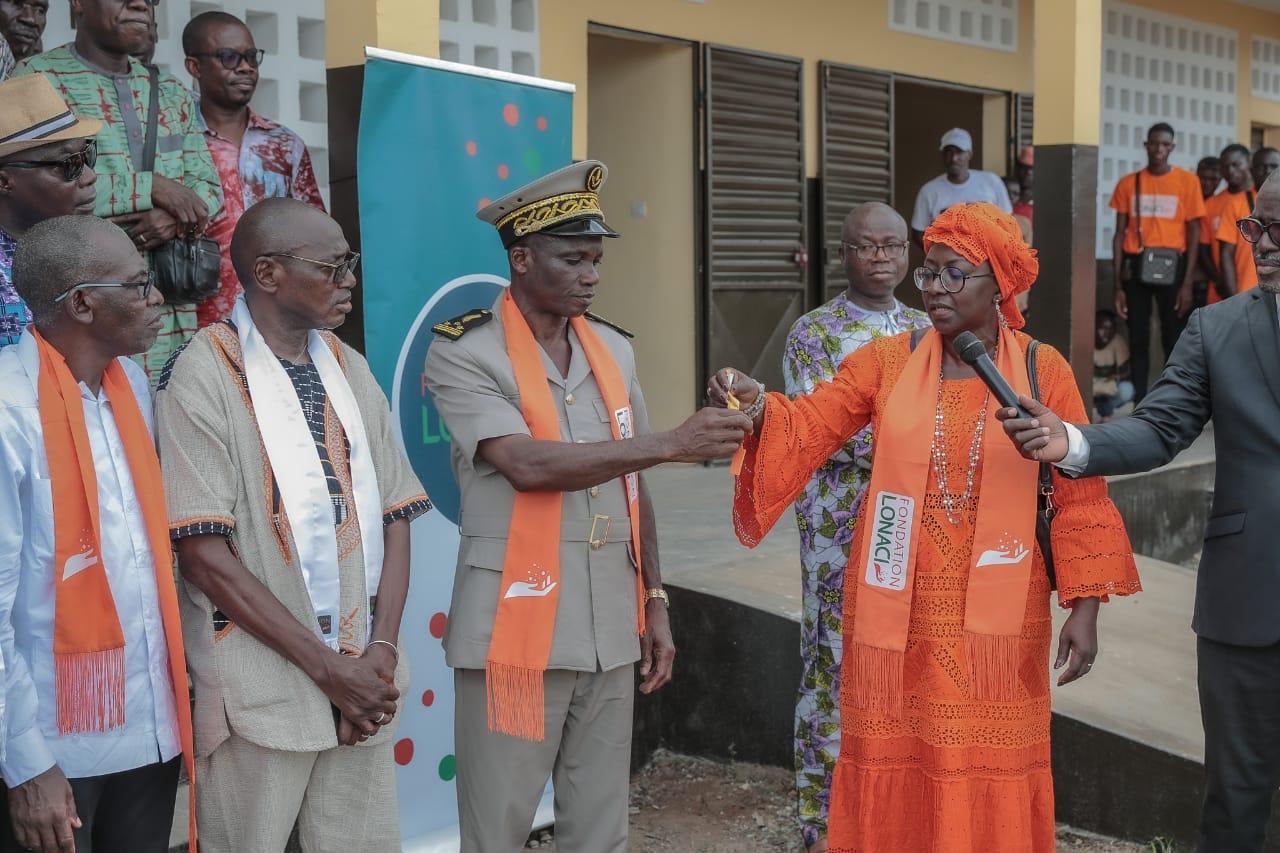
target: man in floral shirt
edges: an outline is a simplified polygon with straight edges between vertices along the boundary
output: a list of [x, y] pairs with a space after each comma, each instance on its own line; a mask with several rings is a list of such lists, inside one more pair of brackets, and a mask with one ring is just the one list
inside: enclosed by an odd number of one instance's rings
[[[840, 748], [839, 700], [844, 580], [855, 519], [871, 474], [872, 440], [869, 427], [857, 434], [819, 469], [795, 505], [801, 541], [803, 604], [801, 651], [803, 670], [796, 711], [795, 753], [799, 819], [806, 848], [813, 853], [827, 850], [827, 820], [831, 780]], [[930, 325], [927, 315], [898, 301], [893, 294], [907, 273], [909, 232], [904, 219], [887, 205], [866, 202], [849, 213], [842, 230], [840, 255], [848, 282], [847, 290], [798, 320], [789, 334], [784, 355], [785, 392], [791, 396], [809, 393], [821, 382], [832, 380], [845, 357], [873, 339]]]
[[235, 227], [245, 210], [267, 197], [290, 197], [324, 209], [307, 148], [295, 132], [250, 110], [249, 103], [256, 89], [263, 52], [256, 45], [248, 27], [232, 15], [214, 10], [195, 16], [184, 29], [183, 42], [187, 70], [196, 81], [200, 94], [200, 110], [205, 126], [205, 138], [219, 174], [224, 194], [224, 206], [211, 221], [207, 236], [217, 241], [221, 250], [221, 288], [197, 307], [200, 328], [229, 317], [242, 288], [230, 260], [230, 243]]

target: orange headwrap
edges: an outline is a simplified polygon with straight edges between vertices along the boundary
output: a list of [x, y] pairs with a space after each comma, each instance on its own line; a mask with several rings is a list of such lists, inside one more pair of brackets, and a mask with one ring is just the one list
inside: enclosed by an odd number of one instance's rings
[[926, 253], [934, 243], [945, 244], [975, 266], [989, 260], [1001, 294], [1000, 308], [1009, 326], [1014, 329], [1022, 328], [1025, 321], [1014, 297], [1028, 290], [1037, 278], [1039, 266], [1035, 250], [1028, 246], [1015, 219], [992, 204], [983, 202], [955, 205], [942, 212], [924, 233], [923, 242]]

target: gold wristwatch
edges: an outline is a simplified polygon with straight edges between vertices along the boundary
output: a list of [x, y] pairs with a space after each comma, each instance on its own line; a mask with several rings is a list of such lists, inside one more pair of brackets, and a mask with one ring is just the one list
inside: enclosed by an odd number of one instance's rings
[[650, 588], [645, 591], [644, 602], [646, 606], [652, 599], [660, 599], [669, 609], [670, 605], [670, 599], [664, 588]]

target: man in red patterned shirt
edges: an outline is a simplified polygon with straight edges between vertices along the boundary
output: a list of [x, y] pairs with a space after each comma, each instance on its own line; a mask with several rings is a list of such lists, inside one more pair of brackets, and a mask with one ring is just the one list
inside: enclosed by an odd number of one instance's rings
[[212, 11], [195, 16], [182, 32], [186, 68], [198, 85], [206, 141], [219, 174], [224, 194], [224, 205], [208, 227], [208, 236], [218, 242], [222, 253], [220, 290], [197, 307], [200, 328], [228, 317], [242, 288], [231, 263], [229, 247], [234, 229], [244, 211], [266, 197], [291, 197], [324, 209], [307, 148], [293, 131], [252, 111], [249, 105], [259, 79], [258, 69], [263, 57], [246, 25], [228, 12]]

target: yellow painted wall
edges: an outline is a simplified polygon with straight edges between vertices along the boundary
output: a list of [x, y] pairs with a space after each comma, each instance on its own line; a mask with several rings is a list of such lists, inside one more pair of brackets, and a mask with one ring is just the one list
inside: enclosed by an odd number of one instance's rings
[[364, 64], [364, 46], [374, 46], [429, 57], [437, 57], [439, 53], [439, 0], [325, 0], [326, 66], [332, 68]]
[[1280, 102], [1252, 97], [1250, 81], [1250, 56], [1252, 35], [1257, 35], [1273, 39], [1280, 39], [1280, 14], [1221, 0], [1127, 0], [1135, 5], [1159, 10], [1212, 24], [1237, 31], [1237, 119], [1239, 140], [1247, 144], [1250, 137], [1250, 127], [1254, 122], [1265, 125], [1280, 125]]
[[673, 428], [692, 412], [698, 389], [695, 322], [696, 308], [694, 194], [696, 171], [694, 162], [693, 57], [692, 47], [630, 40], [595, 35], [590, 37], [589, 157], [604, 160], [612, 169], [600, 197], [609, 224], [623, 236], [606, 242], [601, 284], [593, 310], [634, 331], [638, 371], [653, 429]]
[[590, 22], [690, 40], [778, 54], [805, 59], [804, 77], [807, 172], [816, 176], [818, 163], [818, 61], [826, 60], [1000, 90], [1029, 92], [1032, 79], [1032, 0], [1020, 0], [1018, 52], [1005, 52], [901, 33], [888, 29], [888, 3], [883, 0], [802, 0], [785, 4], [774, 0], [706, 0], [697, 4], [688, 0], [544, 0], [539, 4], [540, 72], [543, 76], [577, 84], [574, 107], [574, 157], [584, 157], [588, 149], [588, 46], [586, 34]]

